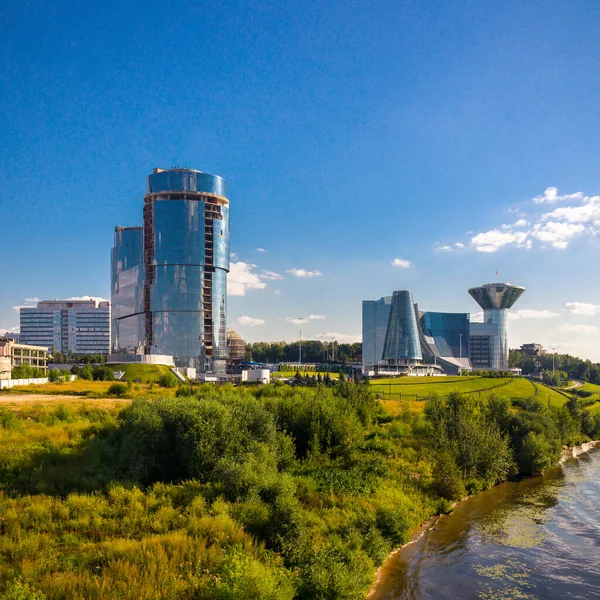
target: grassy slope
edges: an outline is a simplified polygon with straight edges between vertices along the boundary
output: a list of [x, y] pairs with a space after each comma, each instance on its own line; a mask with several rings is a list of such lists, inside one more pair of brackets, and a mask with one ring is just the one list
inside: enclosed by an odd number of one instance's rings
[[[440, 380], [432, 381], [428, 379], [413, 377], [391, 380], [376, 380], [371, 385], [372, 389], [381, 396], [385, 408], [392, 414], [398, 414], [401, 409], [400, 399], [408, 401], [412, 411], [422, 412], [427, 398], [434, 393], [444, 397], [454, 391], [465, 393], [477, 393], [482, 399], [492, 394], [513, 399], [526, 399], [534, 396], [546, 404], [550, 401], [551, 405], [562, 406], [568, 399], [558, 392], [539, 384], [523, 378], [484, 378], [462, 377], [445, 378], [444, 384]], [[389, 398], [391, 388], [391, 401]]]
[[170, 372], [170, 367], [163, 365], [128, 364], [120, 364], [112, 365], [107, 365], [114, 371], [124, 371], [125, 373], [122, 380], [149, 382], [153, 381], [156, 382], [162, 375]]

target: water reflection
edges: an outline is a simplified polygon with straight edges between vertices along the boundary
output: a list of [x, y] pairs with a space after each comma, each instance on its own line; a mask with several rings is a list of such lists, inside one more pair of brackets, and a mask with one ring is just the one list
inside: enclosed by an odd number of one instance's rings
[[502, 485], [460, 504], [451, 516], [440, 519], [421, 539], [405, 548], [385, 565], [379, 585], [371, 596], [371, 600], [421, 599], [480, 599], [489, 600], [528, 599], [551, 600], [600, 598], [600, 452], [596, 450], [566, 462], [542, 477]]

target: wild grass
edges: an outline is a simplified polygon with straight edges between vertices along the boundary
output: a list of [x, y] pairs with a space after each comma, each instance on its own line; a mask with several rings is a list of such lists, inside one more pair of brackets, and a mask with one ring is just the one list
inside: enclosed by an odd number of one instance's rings
[[[335, 389], [290, 387], [279, 384], [250, 389], [204, 385], [189, 388], [190, 395], [139, 399], [129, 402], [66, 399], [59, 403], [20, 402], [12, 406], [0, 405], [0, 599], [55, 600], [119, 598], [141, 600], [162, 598], [224, 600], [363, 599], [376, 569], [392, 549], [406, 542], [417, 525], [432, 515], [448, 510], [450, 500], [466, 488], [473, 492], [507, 476], [515, 460], [532, 469], [548, 462], [561, 441], [579, 434], [566, 408], [549, 408], [537, 398], [543, 390], [528, 381], [516, 379], [499, 388], [488, 387], [472, 396], [451, 395], [425, 407], [425, 402], [374, 401], [370, 386], [338, 383]], [[459, 445], [454, 429], [468, 433], [469, 444]], [[488, 453], [490, 436], [495, 439], [495, 452]], [[552, 445], [543, 437], [549, 430], [555, 437]], [[440, 473], [440, 464], [450, 464], [448, 473]], [[466, 378], [445, 385], [462, 385]], [[483, 379], [470, 379], [481, 387]]]

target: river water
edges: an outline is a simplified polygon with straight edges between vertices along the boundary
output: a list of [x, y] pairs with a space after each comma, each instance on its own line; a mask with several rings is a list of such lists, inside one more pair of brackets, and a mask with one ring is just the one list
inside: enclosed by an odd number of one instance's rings
[[422, 599], [459, 600], [529, 600], [600, 599], [600, 448], [566, 461], [543, 476], [505, 484], [477, 495], [458, 505], [450, 516], [442, 518], [417, 541], [407, 546], [389, 559], [381, 571], [381, 578], [369, 600]]

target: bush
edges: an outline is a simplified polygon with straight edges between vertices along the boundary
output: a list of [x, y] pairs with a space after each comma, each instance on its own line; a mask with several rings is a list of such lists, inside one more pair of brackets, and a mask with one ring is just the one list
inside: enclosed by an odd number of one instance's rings
[[449, 452], [440, 452], [437, 457], [436, 463], [433, 472], [433, 487], [436, 493], [447, 500], [457, 500], [463, 497], [466, 493], [466, 491], [457, 465], [453, 458]]
[[59, 381], [60, 377], [60, 371], [57, 369], [50, 369], [48, 372], [48, 378], [49, 382], [53, 382], [54, 383]]
[[115, 383], [110, 385], [108, 389], [108, 395], [122, 396], [126, 394], [128, 390], [128, 386], [123, 383]]
[[173, 373], [169, 372], [161, 375], [157, 383], [162, 387], [167, 388], [172, 388], [177, 387], [178, 383], [178, 379]]
[[0, 596], [0, 600], [46, 600], [46, 595], [42, 592], [31, 587], [26, 583], [24, 583], [20, 578], [15, 580], [7, 587], [5, 592]]

